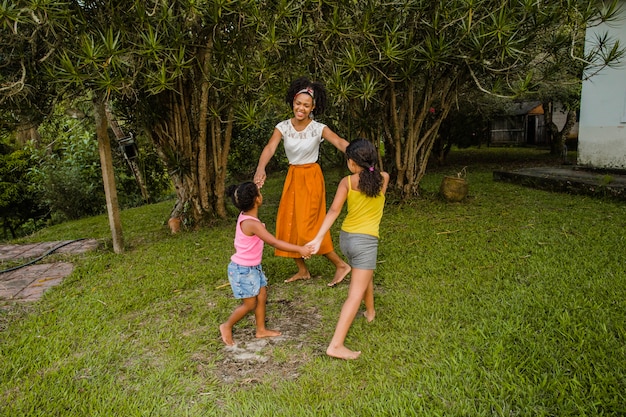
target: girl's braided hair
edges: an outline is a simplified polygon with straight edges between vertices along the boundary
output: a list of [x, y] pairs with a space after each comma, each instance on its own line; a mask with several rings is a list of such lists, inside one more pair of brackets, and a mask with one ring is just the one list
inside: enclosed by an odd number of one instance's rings
[[252, 182], [245, 182], [241, 184], [229, 186], [226, 190], [226, 195], [231, 197], [231, 199], [236, 208], [243, 212], [251, 210], [254, 206], [256, 197], [259, 196], [259, 191], [256, 185]]
[[285, 99], [286, 103], [291, 107], [295, 98], [296, 94], [302, 90], [309, 88], [313, 90], [313, 97], [315, 108], [314, 112], [317, 116], [323, 114], [326, 108], [327, 100], [327, 93], [325, 87], [319, 82], [313, 82], [305, 77], [300, 77], [293, 81], [292, 82], [287, 92]]
[[346, 151], [346, 157], [364, 169], [359, 174], [359, 190], [369, 197], [375, 197], [379, 195], [382, 189], [383, 183], [383, 178], [380, 172], [376, 167], [378, 156], [376, 149], [372, 143], [365, 139], [357, 139], [348, 144]]

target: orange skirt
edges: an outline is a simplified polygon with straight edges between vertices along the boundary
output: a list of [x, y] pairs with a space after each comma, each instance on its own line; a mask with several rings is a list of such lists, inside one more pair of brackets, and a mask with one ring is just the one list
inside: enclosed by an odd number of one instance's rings
[[[303, 245], [311, 241], [320, 229], [326, 214], [325, 183], [321, 168], [317, 163], [301, 165], [290, 165], [285, 181], [277, 215], [276, 226], [276, 238], [297, 245]], [[327, 232], [321, 244], [318, 254], [324, 255], [334, 250], [329, 231]], [[296, 252], [287, 252], [275, 248], [275, 256], [295, 258], [301, 258], [300, 254]]]

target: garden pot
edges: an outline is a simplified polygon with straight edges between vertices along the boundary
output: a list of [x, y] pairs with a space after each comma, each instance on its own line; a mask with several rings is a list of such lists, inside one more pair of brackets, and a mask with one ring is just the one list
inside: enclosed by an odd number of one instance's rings
[[467, 195], [468, 191], [468, 185], [467, 181], [463, 178], [449, 176], [445, 176], [442, 181], [440, 188], [440, 193], [445, 200], [449, 202], [459, 202], [463, 200]]
[[168, 220], [168, 225], [170, 229], [172, 234], [175, 234], [179, 232], [181, 227], [181, 219], [176, 217], [173, 217]]

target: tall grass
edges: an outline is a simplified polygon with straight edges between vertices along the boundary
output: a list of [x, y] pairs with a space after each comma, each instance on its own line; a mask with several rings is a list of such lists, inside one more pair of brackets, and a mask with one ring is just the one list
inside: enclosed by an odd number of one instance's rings
[[[446, 167], [431, 169], [423, 181], [423, 197], [402, 205], [390, 195], [381, 227], [379, 262], [375, 277], [376, 320], [371, 324], [357, 317], [345, 344], [364, 353], [355, 361], [334, 360], [324, 355], [348, 287], [326, 288], [333, 272], [330, 263], [318, 256], [310, 261], [312, 272], [325, 278], [289, 284], [282, 283], [295, 270], [290, 261], [275, 257], [267, 247], [263, 265], [270, 282], [268, 309], [269, 326], [284, 323], [287, 337], [269, 343], [262, 353], [270, 358], [264, 363], [237, 362], [219, 340], [217, 327], [237, 303], [230, 294], [225, 271], [232, 248], [234, 216], [212, 228], [171, 235], [164, 224], [172, 201], [122, 212], [126, 252], [115, 256], [107, 246], [109, 234], [106, 215], [67, 223], [38, 232], [30, 241], [95, 237], [106, 243], [102, 250], [69, 258], [76, 266], [74, 273], [33, 305], [6, 305], [0, 314], [0, 416], [413, 416], [541, 416], [626, 415], [626, 271], [624, 266], [626, 209], [623, 203], [587, 197], [553, 193], [492, 181], [492, 169], [549, 161], [536, 150], [485, 150], [460, 151]], [[458, 171], [466, 165], [471, 196], [465, 202], [449, 204], [436, 197], [441, 176]], [[283, 177], [277, 174], [263, 187], [264, 203], [259, 216], [272, 230]], [[235, 339], [245, 345], [254, 341], [250, 319], [235, 327]], [[326, 171], [330, 199], [346, 170]], [[332, 230], [336, 243], [338, 225]]]

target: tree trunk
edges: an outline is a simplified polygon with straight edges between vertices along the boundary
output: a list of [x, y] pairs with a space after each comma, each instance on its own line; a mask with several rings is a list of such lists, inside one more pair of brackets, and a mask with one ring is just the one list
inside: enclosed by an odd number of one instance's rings
[[227, 117], [225, 129], [222, 128], [222, 122], [214, 117], [212, 121], [213, 127], [212, 132], [212, 136], [214, 144], [215, 168], [215, 183], [213, 188], [215, 191], [215, 204], [217, 213], [220, 218], [226, 218], [225, 197], [225, 184], [227, 173], [227, 165], [228, 155], [230, 151], [230, 145], [232, 138], [234, 115], [234, 108], [230, 107]]
[[566, 152], [565, 145], [568, 136], [570, 132], [576, 121], [576, 112], [570, 109], [567, 114], [565, 123], [563, 127], [560, 131], [556, 127], [556, 132], [553, 137], [553, 142], [551, 146], [551, 154], [556, 155], [561, 155], [566, 156], [564, 153]]
[[[209, 188], [208, 151], [207, 147], [208, 129], [208, 123], [209, 119], [208, 115], [209, 105], [210, 87], [208, 82], [205, 80], [200, 83], [198, 110], [198, 135], [201, 139], [198, 144], [198, 168], [200, 183], [200, 187], [199, 191], [202, 199], [201, 203], [202, 207], [209, 208], [210, 204], [208, 197], [209, 195]], [[198, 53], [198, 61], [201, 65], [203, 74], [208, 74], [210, 70], [210, 51], [212, 50], [213, 38], [209, 37], [207, 41], [207, 46]]]
[[158, 104], [163, 109], [148, 131], [162, 160], [167, 168], [176, 190], [177, 200], [170, 217], [178, 217], [187, 225], [200, 226], [215, 218], [226, 218], [226, 212], [224, 195], [227, 172], [227, 160], [232, 136], [234, 117], [234, 110], [232, 106], [219, 106], [219, 92], [212, 90], [206, 80], [202, 79], [194, 82], [181, 83], [178, 88], [179, 92], [165, 92], [160, 94]]
[[159, 116], [149, 131], [158, 153], [163, 161], [173, 182], [177, 196], [176, 204], [170, 216], [179, 218], [188, 225], [201, 223], [206, 213], [202, 206], [198, 176], [198, 147], [200, 139], [197, 135], [197, 125], [193, 124], [193, 118], [189, 118], [187, 113], [191, 111], [192, 91], [181, 90], [180, 92], [167, 91], [162, 93], [158, 96]]
[[562, 150], [557, 148], [556, 139], [556, 133], [558, 132], [558, 128], [553, 121], [553, 110], [554, 106], [552, 101], [548, 100], [543, 102], [542, 106], [544, 110], [544, 123], [547, 139], [551, 149], [550, 153], [553, 155], [558, 155]]
[[[429, 158], [436, 140], [439, 128], [443, 120], [447, 117], [450, 107], [451, 99], [455, 93], [453, 87], [454, 77], [437, 79], [432, 78], [427, 80], [425, 86], [419, 89], [411, 82], [397, 90], [392, 83], [389, 87], [389, 117], [384, 119], [385, 131], [392, 144], [397, 172], [395, 187], [400, 191], [402, 199], [406, 200], [419, 195], [419, 184], [425, 173]], [[397, 95], [396, 90], [404, 91]]]
[[26, 145], [28, 142], [32, 142], [38, 146], [40, 140], [40, 136], [37, 127], [30, 124], [22, 124], [17, 128], [16, 133], [16, 139], [18, 143], [22, 146]]
[[544, 113], [544, 119], [546, 128], [546, 132], [550, 145], [550, 154], [556, 156], [563, 155], [567, 138], [572, 128], [576, 122], [576, 113], [574, 110], [568, 109], [564, 125], [560, 130], [553, 120], [554, 106], [552, 101], [547, 101], [543, 103]]
[[105, 108], [105, 103], [103, 99], [94, 99], [94, 112], [97, 138], [106, 200], [107, 210], [112, 237], [113, 248], [115, 253], [122, 253], [124, 249], [119, 207], [114, 174], [110, 141], [108, 134], [108, 127]]

